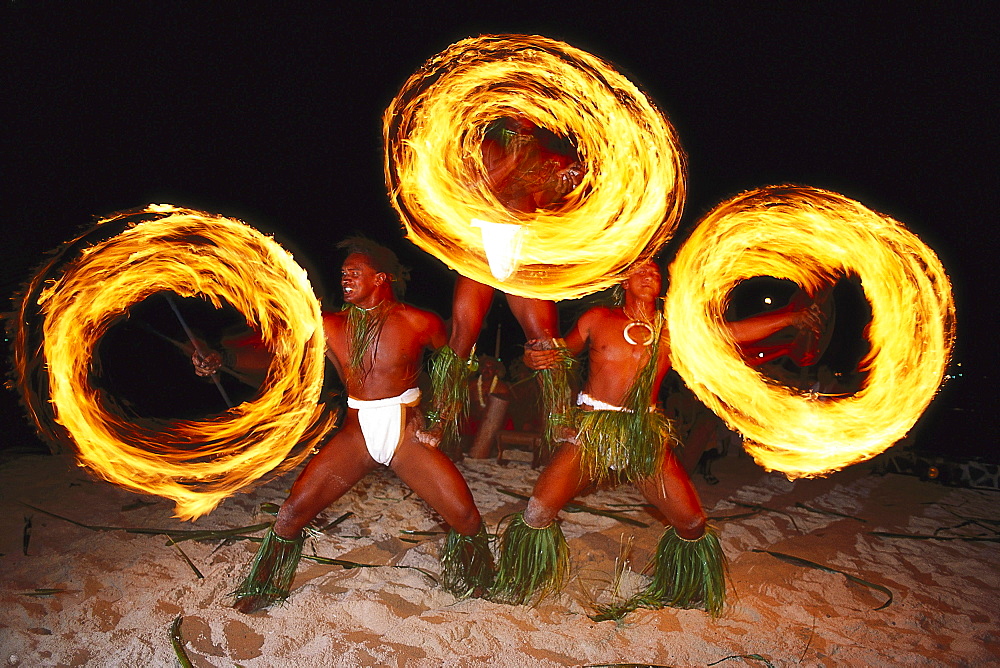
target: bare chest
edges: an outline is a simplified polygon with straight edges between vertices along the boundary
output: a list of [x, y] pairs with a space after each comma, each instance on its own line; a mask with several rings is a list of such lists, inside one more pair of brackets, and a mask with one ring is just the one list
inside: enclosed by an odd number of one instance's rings
[[640, 367], [647, 362], [653, 349], [652, 342], [652, 330], [644, 326], [639, 326], [626, 320], [620, 320], [592, 335], [590, 349], [591, 364], [612, 364], [627, 367]]
[[406, 389], [413, 386], [419, 371], [424, 345], [420, 337], [415, 333], [405, 317], [398, 315], [391, 315], [371, 331], [363, 331], [355, 324], [343, 319], [334, 336], [328, 336], [328, 344], [343, 378], [352, 394], [359, 396], [374, 391], [379, 394], [399, 388]]

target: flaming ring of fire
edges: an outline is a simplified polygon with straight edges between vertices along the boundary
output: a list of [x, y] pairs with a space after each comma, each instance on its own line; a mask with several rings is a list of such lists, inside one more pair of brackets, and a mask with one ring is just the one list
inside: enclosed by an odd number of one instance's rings
[[[944, 377], [954, 338], [954, 304], [949, 279], [934, 252], [901, 224], [837, 193], [805, 187], [777, 186], [747, 192], [720, 204], [704, 217], [671, 266], [671, 284], [666, 303], [673, 365], [702, 402], [745, 436], [745, 447], [760, 465], [793, 478], [823, 475], [874, 456], [905, 436], [933, 398]], [[862, 388], [851, 396], [807, 395], [769, 380], [743, 362], [721, 324], [730, 290], [740, 281], [760, 274], [795, 281], [812, 296], [822, 287], [849, 273], [858, 277], [873, 314], [867, 334], [871, 352], [860, 364], [869, 373]]]
[[[276, 242], [239, 221], [167, 205], [151, 205], [139, 214], [144, 219], [112, 238], [86, 249], [38, 299], [44, 318], [44, 354], [56, 420], [67, 430], [76, 447], [79, 462], [115, 485], [175, 500], [177, 517], [190, 520], [210, 511], [224, 498], [276, 469], [283, 470], [298, 463], [310, 450], [299, 443], [322, 419], [319, 401], [322, 384], [325, 345], [320, 308], [304, 270]], [[133, 305], [160, 291], [210, 300], [218, 309], [223, 299], [236, 308], [260, 334], [275, 356], [259, 396], [220, 415], [198, 421], [127, 420], [105, 410], [100, 393], [89, 381], [96, 345], [112, 323]], [[287, 458], [297, 443], [303, 451], [293, 462]], [[103, 224], [135, 212], [105, 218]]]
[[[540, 36], [489, 35], [460, 41], [434, 57], [407, 80], [384, 114], [385, 175], [391, 201], [401, 218], [409, 239], [462, 275], [518, 296], [556, 300], [575, 298], [615, 285], [625, 268], [650, 256], [672, 236], [682, 211], [685, 194], [685, 158], [674, 129], [651, 101], [631, 82], [595, 56], [561, 42]], [[518, 116], [573, 141], [585, 170], [583, 180], [557, 208], [521, 213], [507, 209], [490, 189], [481, 151], [484, 130], [497, 118]], [[500, 281], [491, 271], [481, 229], [472, 225], [474, 220], [506, 224], [520, 236], [510, 245], [516, 268]]]

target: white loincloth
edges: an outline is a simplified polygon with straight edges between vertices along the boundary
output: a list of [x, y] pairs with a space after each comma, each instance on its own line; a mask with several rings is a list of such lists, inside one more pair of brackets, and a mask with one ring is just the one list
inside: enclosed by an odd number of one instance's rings
[[577, 405], [588, 406], [595, 410], [602, 410], [620, 412], [627, 411], [624, 407], [614, 405], [598, 400], [583, 392], [579, 392], [577, 399]]
[[496, 223], [473, 218], [470, 225], [481, 229], [484, 249], [492, 275], [499, 281], [504, 282], [516, 271], [520, 263], [520, 251], [523, 240], [522, 226], [518, 224], [504, 223]]
[[[577, 405], [587, 406], [595, 410], [601, 410], [619, 412], [632, 412], [630, 409], [623, 407], [610, 404], [594, 398], [584, 392], [579, 392], [577, 399]], [[649, 411], [656, 411], [656, 406], [650, 406]]]
[[348, 407], [357, 409], [359, 421], [367, 449], [374, 460], [384, 465], [389, 465], [402, 438], [405, 425], [403, 421], [406, 407], [418, 405], [421, 397], [420, 388], [410, 388], [398, 396], [375, 400], [364, 400], [348, 397]]

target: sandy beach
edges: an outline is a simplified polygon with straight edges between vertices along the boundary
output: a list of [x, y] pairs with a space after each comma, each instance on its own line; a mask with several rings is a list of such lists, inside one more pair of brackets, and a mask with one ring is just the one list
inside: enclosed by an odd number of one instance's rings
[[[135, 494], [95, 480], [65, 456], [25, 455], [0, 466], [0, 562], [4, 587], [0, 593], [0, 661], [6, 666], [176, 666], [170, 630], [179, 617], [181, 643], [193, 666], [572, 666], [605, 664], [702, 665], [935, 665], [970, 666], [991, 664], [1000, 658], [997, 626], [1000, 549], [996, 542], [884, 537], [871, 532], [997, 538], [997, 493], [948, 487], [897, 474], [873, 475], [871, 464], [861, 464], [823, 479], [790, 481], [777, 473], [766, 473], [747, 456], [733, 454], [716, 463], [717, 486], [695, 478], [705, 508], [719, 528], [730, 565], [729, 607], [719, 620], [699, 610], [639, 610], [618, 621], [592, 622], [592, 601], [611, 601], [616, 563], [629, 563], [619, 581], [620, 592], [643, 583], [643, 568], [661, 532], [661, 523], [642, 508], [640, 495], [630, 486], [599, 490], [576, 500], [587, 507], [619, 511], [648, 528], [587, 512], [562, 513], [575, 573], [566, 592], [535, 607], [502, 605], [478, 599], [457, 600], [435, 585], [441, 536], [441, 528], [440, 519], [386, 469], [370, 476], [318, 518], [321, 525], [353, 513], [321, 536], [307, 541], [304, 553], [377, 566], [351, 569], [302, 559], [288, 603], [247, 617], [227, 607], [228, 597], [256, 546], [247, 540], [187, 540], [171, 546], [164, 535], [133, 532], [137, 529], [222, 530], [268, 522], [260, 504], [281, 502], [297, 471], [224, 501], [215, 511], [191, 524], [173, 519], [170, 501]], [[526, 461], [465, 460], [460, 465], [491, 528], [524, 503], [502, 490], [528, 494], [537, 474]], [[776, 554], [806, 559], [860, 579], [794, 562]]]

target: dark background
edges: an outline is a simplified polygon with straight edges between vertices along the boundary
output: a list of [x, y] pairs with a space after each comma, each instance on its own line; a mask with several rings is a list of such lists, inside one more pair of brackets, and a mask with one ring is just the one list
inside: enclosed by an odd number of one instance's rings
[[[836, 190], [905, 223], [940, 255], [955, 284], [960, 334], [951, 375], [918, 431], [919, 446], [955, 456], [982, 455], [996, 460], [995, 375], [996, 263], [994, 138], [998, 57], [991, 18], [971, 11], [874, 9], [862, 4], [813, 8], [783, 3], [658, 4], [624, 10], [622, 3], [501, 4], [305, 3], [61, 3], [7, 1], [1, 10], [5, 117], [2, 166], [3, 292], [10, 295], [48, 251], [98, 217], [157, 201], [238, 217], [276, 236], [310, 270], [319, 291], [337, 296], [338, 240], [359, 230], [393, 247], [414, 273], [407, 299], [448, 316], [452, 278], [442, 265], [407, 242], [386, 197], [381, 164], [381, 114], [402, 83], [422, 62], [458, 39], [483, 33], [537, 33], [569, 42], [612, 62], [650, 95], [674, 122], [690, 160], [689, 194], [678, 240], [716, 203], [745, 189], [787, 181]], [[10, 392], [3, 394], [3, 446], [36, 443]], [[480, 347], [492, 351], [495, 323], [505, 321], [504, 351], [522, 340], [498, 302]]]

